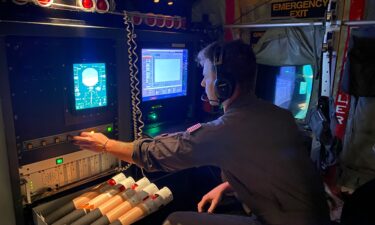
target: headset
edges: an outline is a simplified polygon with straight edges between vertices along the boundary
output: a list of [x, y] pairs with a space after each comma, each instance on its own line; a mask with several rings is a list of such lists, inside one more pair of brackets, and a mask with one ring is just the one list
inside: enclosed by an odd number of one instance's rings
[[234, 78], [233, 75], [223, 69], [224, 48], [220, 43], [219, 45], [215, 47], [214, 51], [213, 64], [215, 71], [216, 75], [216, 79], [214, 83], [214, 87], [215, 93], [220, 103], [224, 102], [226, 100], [231, 97], [235, 89], [235, 87], [236, 83]]

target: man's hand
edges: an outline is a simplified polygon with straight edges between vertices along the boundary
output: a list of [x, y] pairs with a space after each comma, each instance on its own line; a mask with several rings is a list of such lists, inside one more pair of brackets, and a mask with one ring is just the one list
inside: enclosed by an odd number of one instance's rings
[[204, 207], [208, 202], [210, 205], [210, 206], [207, 211], [209, 213], [213, 213], [218, 203], [221, 201], [222, 197], [223, 194], [231, 189], [231, 187], [228, 182], [224, 182], [213, 189], [205, 195], [204, 195], [202, 199], [198, 204], [197, 209], [198, 207], [198, 212], [203, 212]]
[[82, 132], [80, 136], [73, 136], [74, 144], [79, 146], [81, 149], [85, 149], [97, 152], [100, 152], [105, 151], [107, 146], [110, 139], [105, 136], [105, 135], [101, 133], [83, 132]]

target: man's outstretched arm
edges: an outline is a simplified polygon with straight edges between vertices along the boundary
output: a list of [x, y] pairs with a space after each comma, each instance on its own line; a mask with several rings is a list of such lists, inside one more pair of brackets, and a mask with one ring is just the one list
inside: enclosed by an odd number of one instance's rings
[[105, 151], [114, 155], [122, 160], [130, 163], [134, 163], [132, 158], [133, 152], [133, 146], [134, 146], [133, 142], [123, 142], [111, 139], [110, 139], [101, 133], [82, 132], [80, 136], [73, 137], [75, 145], [78, 145], [81, 149], [85, 149], [97, 152], [101, 152]]

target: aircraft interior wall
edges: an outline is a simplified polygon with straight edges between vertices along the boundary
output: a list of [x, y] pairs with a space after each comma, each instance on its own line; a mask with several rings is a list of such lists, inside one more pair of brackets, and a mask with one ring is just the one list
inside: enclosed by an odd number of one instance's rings
[[[345, 175], [352, 191], [373, 178], [372, 143], [375, 130], [373, 123], [363, 122], [373, 119], [374, 92], [368, 77], [360, 80], [367, 88], [353, 86], [353, 72], [348, 69], [355, 34], [362, 34], [345, 23], [354, 18], [374, 20], [373, 3], [369, 0], [365, 11], [362, 4], [356, 15], [350, 8], [350, 3], [337, 2], [337, 17], [324, 18], [326, 10], [323, 6], [313, 10], [311, 18], [290, 18], [288, 9], [271, 11], [273, 5], [258, 0], [220, 1], [215, 9], [206, 9], [216, 1], [147, 1], [87, 0], [91, 5], [82, 0], [6, 0], [0, 3], [0, 183], [4, 184], [0, 193], [0, 207], [4, 215], [0, 223], [8, 225], [89, 224], [114, 209], [116, 204], [133, 201], [134, 206], [155, 200], [135, 224], [161, 224], [168, 215], [175, 211], [196, 211], [197, 204], [206, 193], [222, 182], [221, 170], [213, 165], [173, 172], [149, 172], [120, 160], [107, 152], [95, 152], [81, 149], [73, 143], [73, 137], [85, 132], [102, 133], [112, 139], [127, 142], [140, 138], [150, 137], [183, 131], [199, 122], [207, 122], [223, 114], [223, 108], [212, 106], [204, 97], [201, 85], [202, 69], [196, 58], [199, 51], [213, 41], [228, 36], [241, 39], [252, 46], [258, 58], [258, 74], [255, 92], [258, 97], [291, 112], [304, 137], [304, 142], [316, 167], [325, 175], [330, 175], [340, 159], [337, 149], [344, 151], [346, 165], [351, 171], [352, 159], [358, 156], [357, 149], [366, 148], [366, 156], [360, 166], [362, 176]], [[244, 214], [243, 206], [232, 196], [227, 196], [222, 205], [216, 209], [216, 213]], [[98, 214], [97, 208], [108, 200], [120, 194], [123, 198]], [[374, 29], [371, 24], [364, 33], [372, 35], [365, 40], [373, 49]], [[303, 29], [279, 25], [299, 22], [308, 23]], [[358, 144], [354, 130], [367, 139]], [[229, 12], [228, 2], [233, 3], [233, 12]], [[320, 46], [330, 31], [329, 41]], [[331, 214], [332, 221], [337, 222], [341, 219]], [[332, 187], [331, 180], [325, 180], [327, 187]], [[239, 16], [228, 19], [224, 14]], [[228, 20], [235, 23], [222, 27]], [[337, 19], [343, 22], [338, 25], [332, 22]], [[325, 26], [332, 21], [330, 29]], [[166, 186], [168, 191], [160, 192]]]

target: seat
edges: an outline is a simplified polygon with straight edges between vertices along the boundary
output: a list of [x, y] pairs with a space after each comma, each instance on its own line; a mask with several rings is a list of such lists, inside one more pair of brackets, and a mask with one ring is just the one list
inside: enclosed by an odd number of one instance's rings
[[375, 178], [355, 190], [353, 194], [348, 197], [344, 204], [342, 212], [340, 224], [343, 225], [375, 225], [375, 211], [373, 206], [375, 202]]

